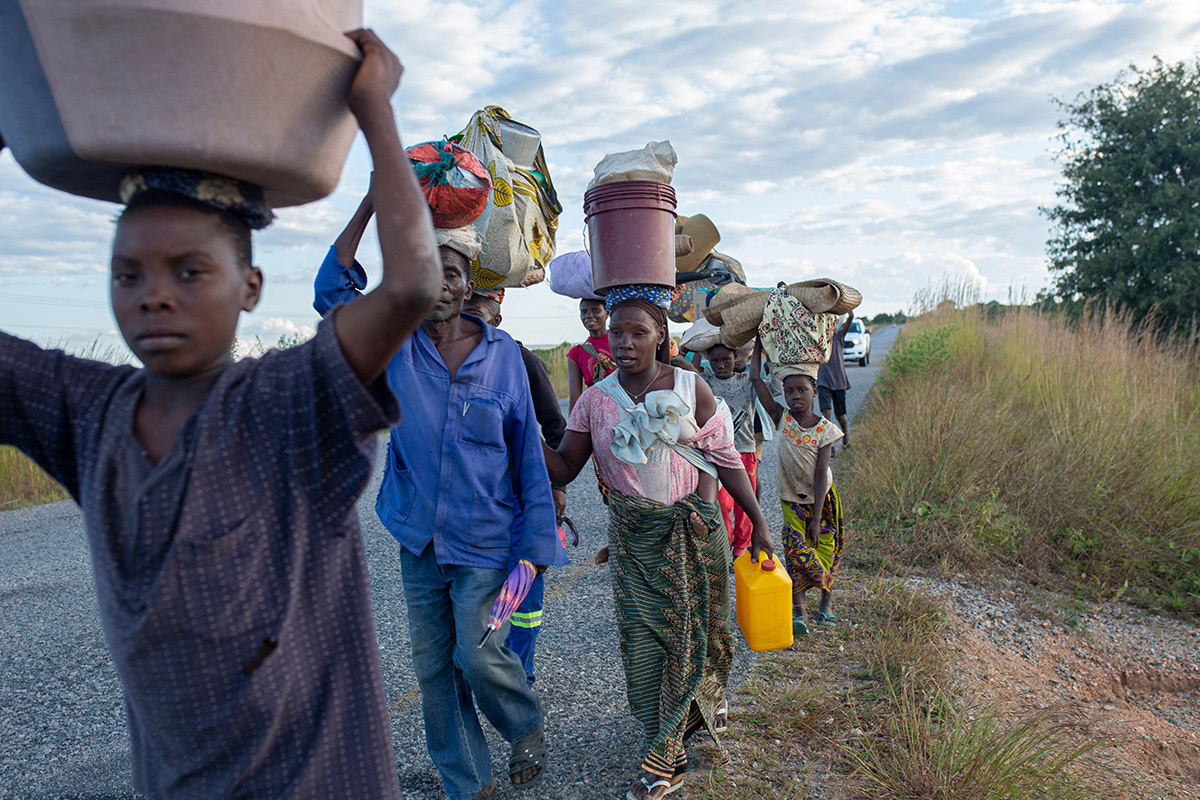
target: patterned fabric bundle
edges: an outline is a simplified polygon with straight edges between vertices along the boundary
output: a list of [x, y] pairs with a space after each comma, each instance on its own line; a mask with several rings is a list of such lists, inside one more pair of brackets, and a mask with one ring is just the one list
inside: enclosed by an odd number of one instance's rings
[[783, 531], [783, 541], [788, 572], [793, 581], [793, 596], [797, 595], [811, 588], [831, 589], [842, 558], [844, 531], [840, 498], [835, 487], [831, 485], [824, 502], [818, 539], [819, 546], [814, 548], [806, 536], [807, 525], [812, 516], [814, 505], [793, 503], [781, 499], [784, 520]]
[[197, 170], [169, 167], [147, 167], [131, 170], [122, 180], [118, 189], [121, 203], [129, 205], [145, 192], [155, 190], [171, 192], [197, 201], [212, 208], [234, 214], [253, 230], [260, 230], [269, 226], [274, 219], [274, 214], [264, 201], [261, 187], [224, 176]]
[[489, 106], [475, 113], [465, 129], [451, 138], [476, 155], [487, 169], [492, 185], [489, 208], [477, 223], [486, 246], [472, 268], [477, 288], [507, 288], [532, 285], [544, 280], [546, 267], [554, 256], [557, 221], [562, 209], [553, 185], [542, 148], [539, 143], [531, 169], [519, 166], [503, 152], [501, 122], [512, 118], [499, 106]]
[[[691, 493], [672, 506], [612, 490], [610, 494], [610, 564], [615, 597], [621, 651], [631, 712], [644, 725], [648, 752], [643, 761], [643, 770], [667, 779], [687, 764], [683, 738], [703, 725], [719, 749], [712, 722], [727, 685], [734, 650], [730, 623], [729, 548], [718, 506]], [[708, 528], [707, 533], [696, 535], [689, 517], [694, 510]]]
[[764, 309], [758, 332], [765, 354], [774, 364], [826, 363], [830, 356], [838, 316], [831, 314], [810, 312], [784, 287], [778, 287], [771, 292]]

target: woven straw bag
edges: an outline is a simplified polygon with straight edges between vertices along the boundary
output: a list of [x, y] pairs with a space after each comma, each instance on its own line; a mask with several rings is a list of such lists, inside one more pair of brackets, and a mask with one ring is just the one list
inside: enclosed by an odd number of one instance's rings
[[757, 334], [757, 329], [753, 329], [737, 334], [729, 334], [722, 326], [720, 336], [722, 344], [731, 349], [737, 350], [743, 347], [754, 339]]
[[708, 305], [703, 311], [704, 317], [711, 323], [715, 325], [723, 325], [723, 314], [724, 310], [751, 295], [755, 294], [755, 290], [743, 285], [735, 283], [730, 283], [721, 288], [713, 297]]
[[822, 278], [789, 284], [787, 288], [790, 294], [798, 300], [809, 311], [815, 313], [828, 313], [839, 315], [847, 312], [858, 306], [862, 300], [861, 294], [851, 287], [828, 278]]
[[745, 298], [723, 310], [722, 315], [723, 320], [722, 329], [726, 334], [736, 337], [749, 332], [751, 339], [763, 318], [763, 312], [771, 293], [767, 291], [751, 291]]

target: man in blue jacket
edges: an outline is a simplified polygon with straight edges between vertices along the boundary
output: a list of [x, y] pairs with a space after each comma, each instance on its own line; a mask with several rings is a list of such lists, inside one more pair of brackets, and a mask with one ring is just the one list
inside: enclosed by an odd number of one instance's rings
[[[428, 749], [451, 800], [489, 797], [494, 790], [490, 755], [472, 700], [501, 735], [514, 746], [508, 772], [514, 785], [525, 789], [541, 779], [547, 760], [539, 700], [529, 686], [520, 659], [503, 645], [503, 632], [494, 635], [479, 649], [490, 606], [513, 565], [524, 560], [538, 570], [567, 562], [556, 532], [555, 512], [528, 380], [518, 347], [509, 335], [461, 312], [464, 300], [472, 291], [468, 268], [481, 246], [473, 228], [435, 229], [443, 267], [442, 293], [436, 306], [388, 365], [388, 380], [400, 403], [402, 421], [391, 430], [384, 476], [375, 507], [380, 519], [401, 545], [402, 580], [409, 616], [414, 669], [421, 692]], [[315, 282], [315, 308], [323, 315], [340, 303], [354, 300], [365, 287], [367, 276], [353, 256], [372, 211], [369, 193], [323, 262]]]

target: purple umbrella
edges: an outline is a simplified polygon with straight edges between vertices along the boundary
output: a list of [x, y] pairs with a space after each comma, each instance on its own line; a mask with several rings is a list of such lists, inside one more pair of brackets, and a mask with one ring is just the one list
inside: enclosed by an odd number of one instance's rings
[[477, 647], [480, 649], [485, 645], [491, 634], [508, 621], [529, 592], [535, 575], [534, 569], [529, 562], [521, 560], [507, 577], [489, 611], [487, 628]]

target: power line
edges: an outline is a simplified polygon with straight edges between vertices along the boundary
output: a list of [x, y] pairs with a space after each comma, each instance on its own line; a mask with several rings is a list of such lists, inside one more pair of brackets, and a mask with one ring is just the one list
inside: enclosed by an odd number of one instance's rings
[[79, 308], [107, 309], [109, 303], [105, 302], [38, 295], [31, 295], [0, 293], [0, 301], [5, 301], [32, 304]]

